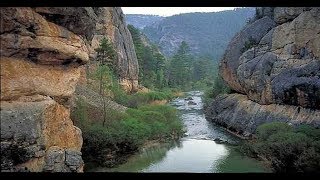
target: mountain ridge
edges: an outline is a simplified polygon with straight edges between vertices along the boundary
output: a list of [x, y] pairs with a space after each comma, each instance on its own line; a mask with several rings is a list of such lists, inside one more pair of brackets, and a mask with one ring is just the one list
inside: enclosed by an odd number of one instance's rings
[[[169, 16], [145, 26], [142, 31], [151, 41], [159, 46], [163, 54], [168, 57], [174, 54], [181, 42], [185, 41], [189, 44], [194, 55], [201, 55], [205, 54], [210, 56], [217, 60], [221, 58], [227, 44], [235, 34], [237, 32], [246, 24], [247, 20], [254, 15], [254, 8], [235, 8], [237, 9], [215, 12], [205, 12], [185, 13]], [[130, 19], [127, 19], [127, 24], [131, 24], [135, 26]], [[228, 29], [224, 28], [228, 26]]]

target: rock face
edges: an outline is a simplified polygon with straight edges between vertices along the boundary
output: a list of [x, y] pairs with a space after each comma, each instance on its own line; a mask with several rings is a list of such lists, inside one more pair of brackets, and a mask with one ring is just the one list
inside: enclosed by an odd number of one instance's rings
[[212, 120], [218, 124], [223, 126], [244, 136], [248, 136], [256, 130], [257, 126], [263, 123], [275, 121], [287, 122], [294, 125], [298, 125], [304, 123], [310, 124], [317, 127], [320, 127], [320, 111], [310, 109], [306, 108], [302, 108], [298, 106], [282, 105], [273, 104], [267, 105], [261, 105], [252, 101], [248, 99], [246, 95], [236, 94], [232, 94], [228, 95], [220, 95], [213, 101], [211, 106], [206, 109], [206, 114], [208, 119]]
[[117, 68], [120, 84], [126, 92], [134, 92], [138, 90], [138, 77], [139, 71], [138, 62], [135, 51], [132, 38], [125, 21], [123, 12], [122, 12], [121, 8], [115, 8], [109, 7], [107, 8], [93, 8], [94, 11], [97, 17], [97, 21], [96, 26], [93, 37], [91, 41], [91, 56], [95, 57], [96, 53], [95, 53], [94, 49], [98, 48], [100, 42], [103, 37], [108, 37], [114, 45], [115, 49], [118, 53]]
[[1, 84], [1, 171], [38, 171], [61, 172], [82, 172], [84, 164], [81, 155], [82, 139], [81, 130], [73, 125], [70, 115], [70, 108], [73, 104], [73, 95], [79, 81], [87, 82], [87, 77], [83, 65], [94, 60], [96, 54], [95, 50], [99, 45], [99, 40], [105, 36], [111, 40], [118, 54], [117, 67], [121, 83], [129, 91], [133, 91], [138, 88], [138, 65], [130, 33], [126, 27], [123, 14], [120, 8], [64, 7], [23, 7], [19, 8], [1, 8], [0, 44]]
[[236, 71], [239, 65], [239, 58], [243, 52], [243, 48], [245, 47], [245, 44], [251, 43], [253, 44], [260, 41], [267, 32], [275, 26], [275, 22], [271, 19], [268, 17], [264, 17], [248, 25], [239, 33], [232, 39], [227, 48], [221, 63], [220, 66], [220, 72], [223, 77], [228, 83], [232, 88], [240, 92], [244, 92], [240, 84], [237, 80], [237, 71]]
[[[312, 124], [319, 127], [320, 119], [319, 115], [320, 105], [320, 56], [319, 52], [320, 48], [319, 44], [320, 40], [320, 8], [303, 8], [280, 7], [278, 8], [257, 8], [257, 16], [255, 21], [248, 25], [232, 39], [225, 53], [220, 65], [220, 73], [227, 84], [235, 91], [245, 95], [238, 95], [220, 96], [212, 103], [207, 112], [208, 118], [235, 130], [247, 135], [254, 132], [256, 127], [264, 122], [277, 121]], [[229, 109], [226, 105], [230, 105]]]
[[74, 126], [70, 118], [70, 111], [68, 107], [68, 101], [75, 89], [75, 86], [80, 76], [79, 66], [86, 63], [89, 59], [89, 51], [83, 37], [78, 34], [58, 24], [51, 22], [31, 8], [1, 8], [1, 58], [0, 62], [1, 66], [1, 171], [38, 171], [61, 172], [82, 172], [84, 164], [81, 155], [82, 138], [80, 129]]
[[120, 83], [127, 92], [137, 91], [138, 87], [138, 62], [135, 51], [131, 35], [127, 27], [124, 16], [121, 8], [115, 7], [76, 7], [78, 8], [70, 7], [52, 7], [48, 8], [42, 7], [33, 8], [34, 10], [45, 17], [49, 21], [64, 27], [73, 32], [84, 37], [89, 53], [89, 58], [94, 61], [96, 54], [95, 49], [99, 47], [100, 42], [104, 37], [108, 38], [113, 45], [117, 54], [117, 58], [116, 65]]

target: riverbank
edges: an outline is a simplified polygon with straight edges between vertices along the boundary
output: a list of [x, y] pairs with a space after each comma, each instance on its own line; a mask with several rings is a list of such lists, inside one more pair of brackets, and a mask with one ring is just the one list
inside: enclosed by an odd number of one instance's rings
[[233, 149], [236, 147], [227, 143], [221, 143], [213, 141], [217, 138], [234, 144], [237, 142], [237, 138], [221, 128], [206, 120], [202, 111], [202, 107], [201, 92], [195, 91], [197, 92], [187, 92], [186, 96], [191, 97], [194, 104], [188, 104], [189, 98], [177, 98], [169, 102], [171, 106], [178, 110], [179, 117], [186, 130], [184, 137], [170, 142], [168, 141], [164, 143], [156, 140], [147, 141], [132, 155], [126, 160], [126, 162], [112, 168], [104, 168], [99, 166], [91, 170], [97, 172], [212, 172], [268, 172], [261, 162], [243, 155]]
[[149, 92], [145, 94], [144, 93], [129, 95], [125, 95], [125, 100], [131, 107], [121, 111], [109, 108], [103, 109], [104, 106], [96, 107], [80, 97], [76, 101], [76, 107], [72, 113], [72, 117], [76, 125], [81, 128], [83, 137], [83, 145], [82, 152], [85, 163], [94, 164], [98, 164], [98, 166], [113, 167], [125, 162], [125, 160], [140, 149], [145, 145], [155, 141], [162, 142], [170, 141], [179, 138], [183, 136], [183, 129], [181, 121], [178, 119], [176, 109], [165, 104], [169, 100], [173, 98], [173, 95], [167, 92]]

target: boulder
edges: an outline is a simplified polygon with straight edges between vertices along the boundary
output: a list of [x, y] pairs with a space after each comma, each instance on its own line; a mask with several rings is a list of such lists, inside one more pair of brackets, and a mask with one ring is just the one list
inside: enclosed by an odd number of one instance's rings
[[196, 105], [198, 104], [192, 101], [188, 101], [188, 105]]
[[274, 14], [273, 14], [275, 22], [279, 24], [281, 24], [289, 21], [292, 20], [302, 13], [302, 12], [307, 10], [310, 8], [302, 7], [275, 7], [274, 10]]

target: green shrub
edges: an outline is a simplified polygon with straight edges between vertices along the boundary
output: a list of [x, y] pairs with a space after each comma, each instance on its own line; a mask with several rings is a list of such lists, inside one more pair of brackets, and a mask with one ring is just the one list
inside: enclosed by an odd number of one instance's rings
[[120, 112], [116, 110], [108, 108], [106, 108], [106, 123], [107, 125], [119, 121], [123, 119], [125, 119], [129, 117], [127, 113]]
[[320, 140], [320, 130], [319, 128], [315, 128], [309, 125], [304, 125], [306, 124], [298, 126], [295, 130], [296, 132], [300, 132], [307, 135], [309, 137], [313, 138], [315, 140]]
[[289, 125], [287, 123], [279, 122], [272, 122], [270, 123], [266, 123], [262, 125], [260, 125], [257, 129], [257, 136], [262, 140], [266, 140], [273, 134], [275, 134], [279, 132], [289, 132], [293, 130], [293, 128]]
[[154, 111], [145, 111], [143, 114], [143, 118], [142, 120], [148, 123], [151, 122], [156, 122], [154, 121], [162, 122], [162, 123], [167, 121], [167, 120], [164, 115], [158, 112]]
[[78, 98], [80, 99], [76, 100], [76, 105], [75, 112], [73, 113], [75, 117], [71, 118], [75, 120], [74, 124], [75, 123], [81, 128], [87, 126], [88, 126], [89, 121], [87, 120], [89, 120], [87, 112], [87, 105], [83, 99], [82, 98]]
[[128, 100], [124, 105], [131, 108], [137, 108], [142, 105], [144, 105], [148, 103], [148, 97], [145, 95], [137, 93], [138, 94], [130, 95], [128, 98]]
[[108, 123], [103, 127], [100, 121], [94, 121], [88, 126], [83, 127], [83, 146], [82, 150], [84, 159], [86, 161], [92, 161], [104, 166], [110, 167], [116, 164], [115, 159], [121, 157], [125, 154], [130, 153], [137, 150], [142, 144], [148, 140], [160, 140], [171, 139], [173, 134], [177, 136], [182, 136], [182, 122], [177, 118], [176, 110], [172, 107], [164, 105], [156, 105], [152, 106], [142, 106], [138, 109], [128, 108], [125, 114], [113, 110], [107, 113]]
[[113, 100], [119, 104], [124, 105], [126, 105], [129, 99], [129, 95], [120, 87], [119, 86], [115, 86], [111, 88], [111, 90], [113, 94], [114, 98], [113, 96]]
[[267, 140], [267, 142], [272, 143], [285, 143], [289, 144], [302, 143], [301, 146], [307, 143], [309, 143], [310, 138], [308, 138], [305, 134], [301, 133], [289, 132], [278, 132], [276, 133], [271, 135]]
[[178, 120], [177, 111], [176, 109], [168, 105], [150, 105], [146, 106], [143, 106], [139, 107], [139, 110], [146, 111], [153, 111], [161, 113], [166, 119], [172, 121], [176, 121]]
[[[298, 172], [320, 172], [320, 151], [319, 147], [313, 146], [304, 151], [299, 157], [297, 161], [295, 161], [294, 165], [296, 168]], [[317, 142], [319, 145], [320, 143], [319, 141], [318, 141]]]
[[278, 172], [295, 172], [297, 168], [295, 164], [295, 163], [303, 153], [303, 152], [307, 151], [311, 143], [311, 139], [306, 136], [306, 135], [301, 133], [287, 132], [280, 132], [278, 133], [273, 135], [269, 137], [266, 148], [264, 150], [264, 156], [271, 160], [273, 168]]
[[257, 128], [258, 138], [254, 141], [244, 143], [240, 150], [244, 153], [254, 157], [262, 156], [270, 161], [275, 172], [319, 172], [320, 168], [320, 141], [318, 140], [320, 137], [317, 129], [307, 125], [303, 125], [299, 126], [295, 129], [285, 123], [277, 122], [272, 122], [261, 125]]
[[158, 100], [171, 100], [174, 96], [173, 97], [173, 92], [167, 91], [161, 92], [157, 91], [153, 91], [145, 93], [141, 93], [141, 92], [129, 95], [127, 94], [122, 90], [114, 88], [114, 100], [118, 103], [125, 106], [132, 108], [136, 108], [140, 106], [146, 105], [153, 101]]
[[214, 80], [213, 86], [212, 89], [206, 90], [204, 94], [204, 98], [205, 102], [206, 103], [213, 99], [220, 94], [227, 94], [231, 93], [231, 89], [227, 85], [221, 77], [220, 75], [217, 75]]
[[125, 136], [123, 138], [137, 146], [141, 145], [145, 140], [147, 140], [151, 132], [150, 126], [144, 122], [140, 120], [138, 120], [134, 118], [129, 118], [121, 121], [121, 131], [125, 132]]

